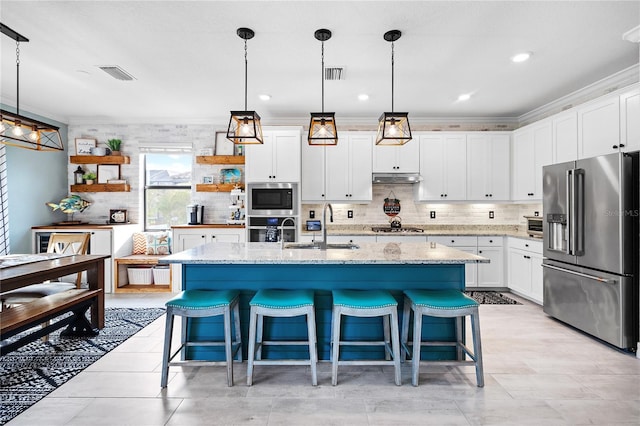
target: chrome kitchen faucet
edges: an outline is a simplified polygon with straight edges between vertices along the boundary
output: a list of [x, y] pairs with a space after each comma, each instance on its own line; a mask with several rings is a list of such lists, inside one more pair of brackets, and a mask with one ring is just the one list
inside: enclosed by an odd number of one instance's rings
[[321, 244], [320, 247], [321, 250], [327, 250], [327, 232], [326, 217], [326, 213], [327, 207], [329, 208], [330, 212], [330, 222], [333, 222], [333, 212], [332, 205], [329, 203], [325, 203], [323, 209], [323, 218], [322, 222], [323, 230], [322, 228], [323, 235], [323, 239]]

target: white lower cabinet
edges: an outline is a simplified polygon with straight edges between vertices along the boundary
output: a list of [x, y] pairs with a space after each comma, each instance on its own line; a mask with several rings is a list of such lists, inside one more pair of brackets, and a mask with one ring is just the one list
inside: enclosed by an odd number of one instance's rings
[[542, 242], [512, 237], [509, 237], [508, 247], [508, 286], [510, 290], [537, 303], [542, 304], [543, 298], [542, 255]]
[[[327, 238], [329, 243], [353, 243], [357, 244], [364, 243], [372, 243], [376, 242], [376, 236], [372, 235], [333, 235], [329, 234]], [[302, 234], [300, 237], [300, 242], [307, 242], [322, 241], [322, 233], [320, 232], [315, 234]]]
[[173, 245], [172, 249], [172, 253], [182, 251], [204, 244], [216, 242], [246, 242], [246, 232], [244, 228], [196, 228], [192, 229], [174, 228], [172, 241]]
[[427, 243], [427, 236], [423, 235], [392, 234], [384, 234], [382, 235], [375, 235], [376, 242], [387, 243], [400, 243], [404, 242], [411, 243]]
[[503, 236], [429, 236], [428, 241], [449, 246], [468, 253], [482, 256], [489, 259], [490, 263], [465, 264], [465, 282], [467, 288], [496, 288], [505, 287], [504, 280], [504, 267]]

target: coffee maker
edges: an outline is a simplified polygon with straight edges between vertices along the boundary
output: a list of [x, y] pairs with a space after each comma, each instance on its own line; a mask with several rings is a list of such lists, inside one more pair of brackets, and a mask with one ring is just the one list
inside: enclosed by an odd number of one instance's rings
[[203, 224], [204, 207], [203, 205], [193, 204], [187, 206], [187, 221], [189, 225]]

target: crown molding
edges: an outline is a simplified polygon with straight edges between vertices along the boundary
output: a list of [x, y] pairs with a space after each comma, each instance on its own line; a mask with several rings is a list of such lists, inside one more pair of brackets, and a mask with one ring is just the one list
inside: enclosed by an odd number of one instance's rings
[[526, 125], [583, 103], [626, 87], [636, 83], [640, 80], [640, 64], [636, 64], [589, 85], [537, 108], [518, 117], [518, 121], [520, 126]]
[[626, 32], [622, 35], [623, 40], [624, 40], [635, 43], [640, 43], [640, 25]]

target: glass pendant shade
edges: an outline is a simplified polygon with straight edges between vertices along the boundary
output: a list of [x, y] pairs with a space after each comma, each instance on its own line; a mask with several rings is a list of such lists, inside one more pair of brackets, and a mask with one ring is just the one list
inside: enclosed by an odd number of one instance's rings
[[411, 140], [412, 136], [407, 112], [385, 112], [380, 116], [376, 143], [378, 145], [403, 145]]
[[324, 112], [322, 113], [311, 113], [311, 118], [309, 128], [308, 141], [309, 145], [337, 145], [338, 139], [334, 112]]
[[28, 149], [42, 151], [63, 151], [64, 147], [59, 132], [59, 128], [54, 126], [11, 113], [1, 109], [0, 123], [0, 143], [11, 146]]
[[407, 112], [394, 112], [394, 42], [398, 40], [401, 36], [400, 30], [390, 30], [384, 34], [384, 40], [391, 43], [391, 112], [385, 112], [380, 116], [378, 130], [375, 145], [381, 145], [394, 146], [403, 145], [411, 140], [412, 138]]
[[231, 115], [229, 123], [226, 137], [234, 143], [243, 145], [250, 144], [263, 144], [263, 135], [260, 121], [261, 119], [257, 112], [253, 111], [230, 111]]
[[248, 79], [247, 41], [255, 36], [254, 31], [248, 28], [237, 28], [237, 35], [244, 40], [244, 59], [245, 63], [244, 94], [244, 99], [245, 111], [230, 111], [231, 114], [226, 136], [231, 141], [235, 144], [243, 145], [252, 144], [263, 144], [263, 134], [261, 124], [261, 119], [257, 112], [247, 110], [247, 91]]

